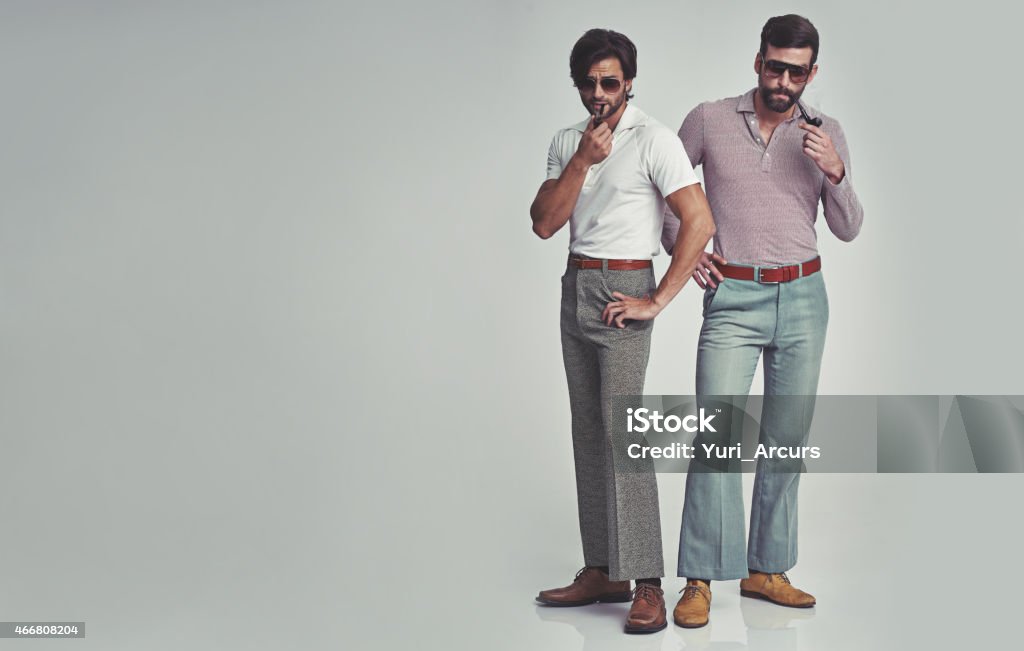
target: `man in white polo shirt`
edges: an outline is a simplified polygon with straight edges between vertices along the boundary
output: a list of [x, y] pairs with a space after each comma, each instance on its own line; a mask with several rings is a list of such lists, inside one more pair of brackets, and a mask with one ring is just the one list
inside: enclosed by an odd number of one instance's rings
[[[611, 413], [613, 396], [642, 394], [654, 318], [684, 286], [714, 231], [710, 208], [676, 133], [652, 119], [628, 102], [636, 69], [636, 47], [623, 34], [596, 28], [580, 37], [570, 56], [570, 73], [590, 118], [555, 134], [549, 150], [547, 180], [542, 184], [530, 209], [534, 232], [545, 240], [570, 223], [570, 255], [562, 281], [561, 338], [570, 399], [579, 514], [585, 565], [571, 585], [539, 593], [537, 600], [551, 606], [577, 606], [603, 601], [633, 601], [624, 630], [629, 633], [648, 633], [666, 628], [666, 614], [660, 579], [664, 574], [656, 478], [653, 473], [615, 473], [611, 458]], [[682, 230], [668, 271], [656, 287], [650, 259], [659, 253], [665, 205], [681, 220]], [[637, 580], [636, 590], [630, 592], [630, 580]]]

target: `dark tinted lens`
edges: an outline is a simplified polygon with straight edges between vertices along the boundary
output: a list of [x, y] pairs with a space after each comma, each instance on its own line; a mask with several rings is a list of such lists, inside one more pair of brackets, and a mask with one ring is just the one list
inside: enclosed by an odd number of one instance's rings
[[621, 84], [620, 80], [613, 78], [603, 78], [600, 83], [602, 88], [605, 92], [612, 93], [616, 92], [620, 89]]
[[586, 79], [578, 80], [575, 85], [579, 90], [591, 92], [595, 90], [596, 86], [596, 82], [593, 80], [588, 78]]
[[809, 74], [807, 70], [799, 66], [789, 66], [789, 75], [791, 80], [796, 83], [801, 83], [805, 81]]
[[806, 81], [809, 71], [803, 67], [774, 60], [765, 61], [766, 74], [771, 77], [778, 77], [788, 70], [791, 81], [798, 83]]

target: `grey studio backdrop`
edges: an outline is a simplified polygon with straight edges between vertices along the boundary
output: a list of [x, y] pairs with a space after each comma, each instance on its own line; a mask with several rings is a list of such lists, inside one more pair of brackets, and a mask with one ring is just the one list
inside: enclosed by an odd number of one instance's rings
[[[765, 18], [792, 11], [809, 16], [822, 32], [821, 69], [805, 99], [843, 122], [866, 218], [861, 237], [844, 245], [818, 224], [832, 314], [820, 388], [826, 394], [1022, 394], [1020, 165], [1019, 10], [992, 0], [961, 4], [878, 2], [457, 2], [4, 2], [0, 3], [3, 141], [0, 151], [0, 621], [86, 621], [88, 634], [81, 640], [0, 640], [0, 648], [67, 649], [526, 649], [627, 648], [618, 610], [599, 620], [559, 620], [530, 604], [536, 590], [567, 582], [581, 564], [566, 393], [558, 336], [558, 293], [568, 234], [542, 242], [530, 232], [527, 209], [543, 176], [547, 146], [554, 131], [582, 118], [566, 64], [572, 43], [586, 28], [605, 25], [628, 34], [640, 48], [635, 104], [673, 129], [699, 101], [736, 95], [755, 84], [751, 63]], [[998, 648], [1017, 631], [1021, 475], [806, 475], [801, 501], [801, 558], [794, 575], [820, 599], [816, 614], [780, 643], [790, 649]], [[691, 284], [656, 321], [647, 393], [692, 393], [701, 293]], [[777, 642], [743, 626], [734, 587], [718, 587], [710, 648], [777, 648]], [[660, 476], [666, 567], [674, 569], [683, 476]], [[692, 647], [671, 627], [644, 648]], [[670, 609], [681, 580], [666, 582]]]

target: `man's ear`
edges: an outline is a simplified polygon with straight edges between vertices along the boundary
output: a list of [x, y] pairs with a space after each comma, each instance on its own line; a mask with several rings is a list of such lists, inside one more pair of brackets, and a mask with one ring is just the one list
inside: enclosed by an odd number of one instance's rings
[[812, 82], [815, 77], [817, 73], [819, 65], [815, 64], [811, 66], [811, 71], [807, 80], [805, 83], [808, 84]]
[[754, 64], [754, 68], [755, 72], [759, 75], [761, 74], [762, 61], [762, 57], [759, 51], [755, 57]]

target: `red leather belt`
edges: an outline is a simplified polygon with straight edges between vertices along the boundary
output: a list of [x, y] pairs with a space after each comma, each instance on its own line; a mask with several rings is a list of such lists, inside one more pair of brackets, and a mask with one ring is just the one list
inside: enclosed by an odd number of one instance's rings
[[599, 269], [603, 268], [603, 263], [607, 261], [607, 269], [612, 270], [634, 270], [648, 268], [652, 267], [652, 260], [634, 260], [630, 259], [620, 260], [610, 260], [604, 261], [600, 259], [580, 258], [570, 256], [570, 263], [578, 269]]
[[726, 278], [741, 280], [756, 281], [762, 283], [777, 283], [788, 282], [821, 271], [821, 259], [818, 257], [812, 260], [799, 264], [775, 267], [757, 267], [722, 264], [715, 265]]

